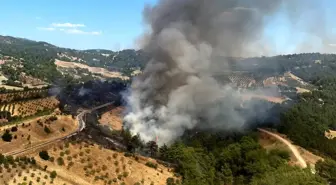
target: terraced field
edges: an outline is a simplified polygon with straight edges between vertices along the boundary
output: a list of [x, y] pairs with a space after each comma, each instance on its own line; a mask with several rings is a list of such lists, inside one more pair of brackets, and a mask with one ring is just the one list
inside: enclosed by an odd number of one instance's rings
[[10, 93], [0, 94], [0, 103], [8, 103], [14, 101], [18, 101], [28, 99], [39, 98], [46, 97], [48, 94], [48, 90], [46, 89], [40, 89], [36, 90], [32, 90], [28, 91], [16, 92]]
[[41, 111], [50, 110], [57, 108], [59, 104], [59, 101], [54, 97], [46, 97], [48, 98], [43, 98], [25, 101], [22, 101], [5, 104], [0, 105], [0, 112], [8, 112], [13, 116], [18, 116], [25, 117], [34, 115], [39, 112]]

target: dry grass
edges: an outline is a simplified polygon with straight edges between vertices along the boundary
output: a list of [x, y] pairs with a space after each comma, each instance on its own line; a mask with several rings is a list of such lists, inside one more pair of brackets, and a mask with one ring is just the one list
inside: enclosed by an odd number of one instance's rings
[[30, 184], [35, 185], [40, 185], [44, 184], [47, 185], [52, 184], [61, 185], [67, 182], [57, 177], [53, 180], [53, 183], [51, 183], [50, 173], [47, 171], [42, 170], [42, 169], [37, 166], [30, 164], [26, 164], [22, 162], [15, 162], [15, 164], [13, 165], [8, 165], [7, 168], [2, 165], [0, 167], [0, 184], [5, 185], [5, 184], [12, 185], [16, 185], [20, 183], [25, 183], [28, 185]]
[[107, 112], [102, 115], [100, 121], [99, 119], [99, 123], [102, 125], [106, 125], [109, 126], [114, 130], [121, 130], [123, 125], [122, 113], [124, 110], [124, 108], [122, 107], [118, 107], [114, 109], [111, 109], [113, 110]]
[[95, 74], [99, 74], [105, 77], [112, 78], [119, 78], [124, 80], [128, 80], [130, 78], [126, 76], [124, 76], [119, 72], [112, 72], [107, 70], [103, 68], [95, 67], [91, 67], [87, 65], [79, 63], [73, 62], [67, 62], [56, 59], [55, 61], [55, 65], [59, 66], [57, 67], [68, 68], [80, 68], [89, 70], [90, 72]]
[[329, 139], [333, 139], [336, 138], [336, 131], [330, 130], [327, 132], [325, 132], [325, 136]]
[[[79, 184], [93, 184], [97, 185], [112, 184], [120, 184], [123, 182], [128, 185], [132, 185], [138, 182], [147, 185], [159, 185], [166, 184], [166, 179], [173, 176], [172, 171], [159, 164], [157, 169], [151, 168], [144, 164], [149, 161], [156, 163], [154, 160], [142, 157], [137, 157], [137, 159], [133, 157], [125, 157], [123, 153], [121, 153], [102, 148], [97, 145], [84, 143], [83, 143], [64, 144], [66, 145], [60, 144], [54, 146], [48, 150], [50, 156], [54, 157], [54, 162], [49, 161], [45, 161], [39, 158], [37, 153], [33, 155], [41, 166], [47, 165], [50, 170], [55, 170], [64, 179], [69, 179], [67, 180], [75, 179], [82, 182]], [[64, 161], [64, 165], [59, 165], [57, 159], [61, 157]]]
[[279, 104], [283, 103], [286, 99], [282, 97], [269, 96], [259, 95], [254, 94], [250, 94], [242, 97], [244, 101], [252, 99], [252, 98], [264, 100], [275, 103], [279, 103]]
[[[55, 121], [49, 121], [50, 116], [45, 116], [45, 117], [21, 124], [11, 127], [16, 127], [19, 129], [15, 132], [11, 132], [13, 138], [11, 142], [6, 142], [2, 140], [0, 142], [0, 153], [5, 153], [22, 149], [42, 143], [48, 141], [65, 136], [75, 131], [78, 127], [78, 123], [70, 116], [56, 116], [59, 118]], [[50, 129], [51, 133], [47, 133], [45, 130], [45, 126]], [[9, 127], [8, 130], [12, 130]]]
[[59, 102], [55, 97], [46, 97], [48, 98], [44, 98], [26, 101], [19, 102], [15, 103], [15, 108], [13, 113], [12, 116], [20, 116], [24, 117], [34, 115], [39, 111], [54, 109], [58, 108]]
[[303, 93], [312, 92], [309, 90], [304, 88], [296, 87], [297, 93]]

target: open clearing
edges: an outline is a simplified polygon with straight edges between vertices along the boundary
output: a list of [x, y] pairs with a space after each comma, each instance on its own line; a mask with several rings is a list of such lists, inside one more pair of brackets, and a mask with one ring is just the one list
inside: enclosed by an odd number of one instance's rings
[[[287, 145], [285, 145], [285, 144], [274, 137], [264, 133], [259, 132], [259, 142], [263, 148], [264, 148], [267, 150], [277, 149], [284, 150], [290, 152], [291, 156], [290, 164], [293, 165], [300, 165], [299, 161], [297, 159]], [[299, 152], [304, 161], [309, 165], [313, 167], [314, 167], [316, 162], [320, 160], [322, 160], [324, 159], [310, 152], [303, 148], [296, 145], [293, 145]], [[283, 135], [273, 132], [271, 132], [285, 139], [290, 142], [290, 140], [288, 139]]]
[[309, 90], [304, 88], [296, 87], [297, 93], [307, 93], [312, 91]]
[[57, 67], [68, 68], [79, 68], [86, 69], [90, 72], [95, 74], [99, 74], [105, 77], [112, 78], [119, 78], [124, 80], [128, 80], [130, 78], [126, 76], [124, 76], [119, 72], [112, 72], [107, 70], [103, 68], [95, 67], [91, 67], [87, 65], [73, 62], [67, 62], [56, 59], [55, 60], [55, 65], [59, 66]]
[[101, 116], [101, 119], [99, 119], [99, 123], [102, 125], [106, 125], [113, 129], [114, 130], [121, 130], [123, 125], [122, 113], [124, 110], [124, 108], [122, 107], [118, 107], [113, 109], [112, 110], [105, 113]]
[[[42, 118], [34, 120], [30, 122], [21, 123], [23, 124], [14, 125], [10, 128], [6, 129], [11, 133], [12, 137], [11, 142], [6, 142], [2, 140], [0, 142], [0, 153], [5, 153], [13, 151], [20, 150], [51, 140], [65, 136], [73, 132], [77, 129], [78, 125], [77, 121], [70, 116], [45, 116]], [[0, 132], [5, 133], [4, 129]]]
[[287, 98], [272, 96], [266, 96], [262, 95], [248, 94], [250, 95], [243, 96], [243, 99], [244, 101], [252, 99], [252, 98], [264, 100], [275, 103], [280, 103], [280, 104], [284, 102], [286, 99]]
[[[124, 153], [122, 153], [106, 149], [97, 145], [83, 142], [74, 142], [70, 143], [59, 143], [52, 146], [51, 145], [48, 151], [50, 158], [48, 162], [40, 158], [37, 152], [29, 155], [35, 158], [40, 166], [48, 166], [49, 171], [55, 170], [57, 173], [59, 178], [66, 180], [68, 184], [94, 185], [115, 184], [122, 184], [123, 182], [127, 185], [132, 185], [136, 183], [147, 185], [161, 185], [166, 184], [167, 178], [174, 177], [172, 170], [156, 163], [156, 161], [152, 159], [138, 156], [134, 157], [126, 157]], [[157, 168], [152, 168], [145, 165], [148, 161], [157, 165]]]
[[333, 139], [336, 138], [336, 131], [330, 130], [327, 132], [325, 132], [325, 136], [329, 139]]

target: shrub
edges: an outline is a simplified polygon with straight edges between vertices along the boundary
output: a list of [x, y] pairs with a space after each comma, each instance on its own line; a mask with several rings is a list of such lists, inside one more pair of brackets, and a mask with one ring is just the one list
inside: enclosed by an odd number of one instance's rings
[[117, 178], [120, 180], [121, 180], [123, 176], [120, 174], [119, 174]]
[[65, 152], [65, 154], [69, 155], [70, 154], [70, 150], [67, 149]]
[[133, 155], [131, 153], [127, 152], [123, 155], [126, 157], [132, 157]]
[[103, 171], [107, 170], [107, 166], [105, 165], [103, 165], [102, 168]]
[[174, 178], [170, 177], [168, 179], [167, 177], [166, 184], [169, 185], [174, 185], [175, 184], [174, 180], [175, 182]]
[[51, 132], [50, 128], [46, 126], [44, 128], [44, 132], [48, 134], [52, 133]]
[[54, 157], [50, 157], [49, 160], [50, 162], [54, 162], [55, 158], [54, 160]]
[[52, 171], [50, 174], [50, 178], [52, 179], [56, 178], [57, 174], [56, 171]]
[[158, 165], [154, 163], [150, 162], [146, 162], [146, 164], [145, 165], [152, 168], [157, 169]]
[[49, 160], [50, 158], [50, 157], [47, 151], [43, 150], [44, 151], [39, 152], [39, 155], [41, 159], [45, 160]]
[[116, 161], [114, 162], [115, 166], [118, 166], [119, 163], [120, 162]]
[[126, 177], [130, 174], [127, 172], [123, 172], [123, 176]]
[[113, 156], [114, 159], [116, 159], [118, 155], [117, 153], [114, 153]]
[[4, 134], [2, 136], [2, 140], [6, 142], [11, 142], [12, 138], [12, 135], [7, 129]]
[[11, 132], [17, 132], [18, 130], [18, 128], [16, 126], [11, 128]]
[[62, 165], [64, 165], [64, 161], [62, 157], [58, 157], [60, 158], [57, 158], [57, 164], [61, 166]]

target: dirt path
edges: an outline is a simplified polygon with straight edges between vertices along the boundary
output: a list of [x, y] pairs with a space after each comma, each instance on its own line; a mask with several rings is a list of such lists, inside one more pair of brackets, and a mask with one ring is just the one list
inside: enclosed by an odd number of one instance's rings
[[261, 129], [259, 128], [258, 130], [271, 136], [275, 138], [286, 145], [287, 145], [290, 150], [291, 150], [295, 157], [298, 161], [299, 162], [301, 167], [304, 168], [308, 167], [306, 162], [301, 155], [297, 148], [293, 145], [287, 140], [276, 134], [263, 129]]

